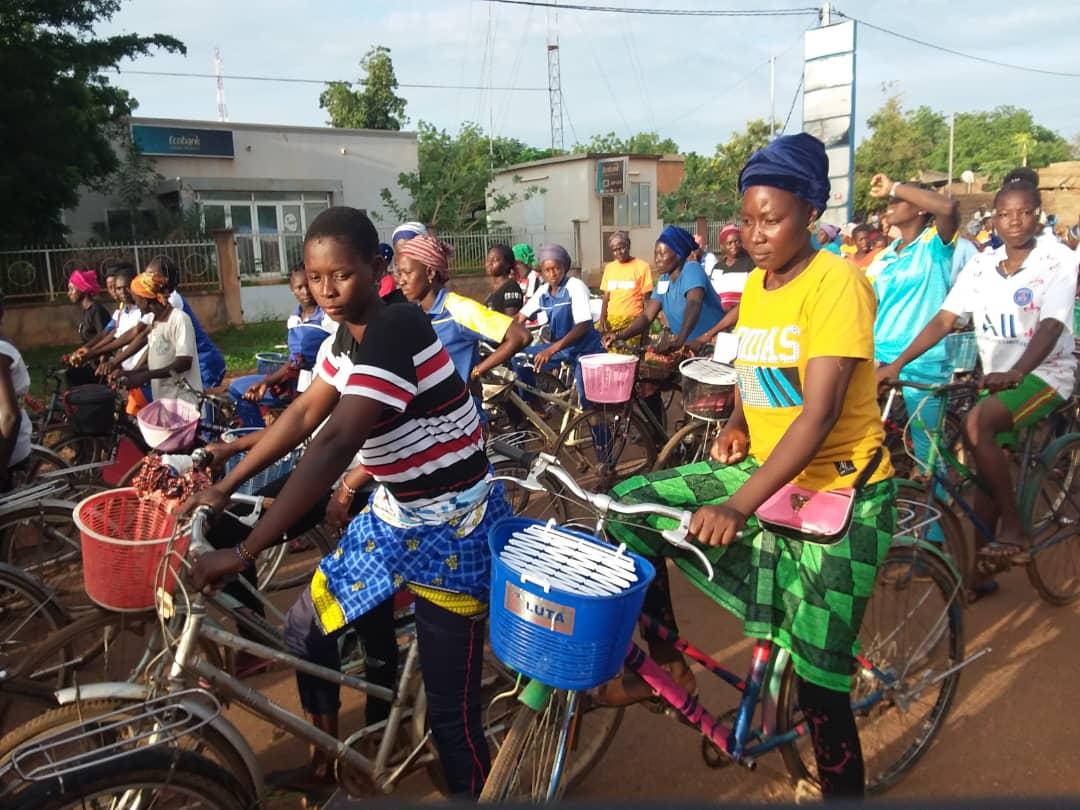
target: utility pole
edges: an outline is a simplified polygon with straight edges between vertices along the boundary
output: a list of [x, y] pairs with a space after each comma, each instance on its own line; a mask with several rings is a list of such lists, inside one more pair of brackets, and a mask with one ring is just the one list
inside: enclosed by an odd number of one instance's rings
[[775, 65], [776, 57], [771, 55], [769, 60], [770, 68], [770, 139], [774, 138], [775, 132], [776, 119], [775, 112]]
[[952, 197], [951, 186], [954, 170], [954, 153], [955, 131], [955, 111], [950, 116], [949, 142], [948, 163], [948, 182], [946, 187], [947, 191], [947, 196]]
[[827, 2], [824, 2], [819, 13], [820, 25], [821, 27], [831, 25], [831, 4]]
[[213, 59], [217, 90], [216, 90], [218, 114], [218, 120], [223, 123], [228, 121], [228, 113], [225, 98], [225, 94], [223, 78], [223, 65], [219, 48], [215, 46]]
[[562, 97], [559, 52], [557, 8], [548, 11], [548, 29], [547, 50], [551, 145], [552, 150], [564, 151]]

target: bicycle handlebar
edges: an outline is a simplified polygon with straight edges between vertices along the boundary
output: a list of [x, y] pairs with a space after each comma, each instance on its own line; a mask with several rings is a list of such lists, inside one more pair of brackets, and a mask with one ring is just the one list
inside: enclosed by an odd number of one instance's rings
[[[190, 531], [189, 553], [193, 553], [197, 556], [208, 551], [214, 550], [206, 539], [206, 525], [214, 516], [214, 511], [208, 506], [201, 506], [196, 509], [191, 518]], [[254, 496], [234, 493], [230, 497], [230, 503], [245, 504], [253, 506], [252, 513], [248, 516], [241, 518], [234, 515], [236, 519], [248, 526], [253, 526], [261, 516], [265, 498], [260, 496]]]
[[942, 384], [929, 384], [903, 380], [890, 380], [886, 384], [890, 389], [899, 391], [906, 388], [929, 392], [935, 394], [949, 393], [955, 391], [970, 390], [979, 391], [980, 387], [979, 383], [972, 381], [961, 381]]
[[528, 468], [528, 476], [526, 480], [511, 479], [527, 489], [538, 491], [547, 490], [538, 479], [544, 475], [549, 475], [565, 487], [575, 499], [588, 504], [602, 516], [610, 514], [628, 515], [655, 515], [676, 520], [679, 524], [678, 528], [660, 531], [660, 535], [667, 543], [695, 555], [711, 580], [714, 575], [713, 566], [701, 550], [689, 541], [689, 528], [692, 512], [660, 504], [646, 503], [624, 504], [605, 494], [588, 492], [563, 468], [555, 457], [545, 453], [532, 453], [510, 444], [496, 440], [492, 442], [492, 450]]

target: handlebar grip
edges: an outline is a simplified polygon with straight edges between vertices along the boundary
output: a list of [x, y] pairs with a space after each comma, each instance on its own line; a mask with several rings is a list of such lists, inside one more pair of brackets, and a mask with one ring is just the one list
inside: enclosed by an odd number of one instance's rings
[[491, 445], [492, 449], [495, 453], [506, 457], [526, 467], [530, 467], [539, 454], [534, 452], [530, 452], [510, 443], [496, 440]]

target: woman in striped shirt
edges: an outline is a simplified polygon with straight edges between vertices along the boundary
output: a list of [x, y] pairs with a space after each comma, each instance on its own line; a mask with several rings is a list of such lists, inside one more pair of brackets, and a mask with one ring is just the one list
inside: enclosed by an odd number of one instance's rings
[[[481, 724], [480, 686], [491, 560], [485, 539], [493, 523], [511, 514], [500, 485], [490, 481], [479, 413], [424, 311], [412, 304], [385, 305], [375, 288], [385, 269], [374, 227], [362, 211], [338, 206], [322, 212], [308, 229], [303, 250], [309, 285], [324, 311], [341, 324], [331, 351], [318, 367], [315, 382], [263, 433], [263, 437], [228, 476], [190, 501], [188, 508], [206, 504], [220, 511], [235, 487], [295, 447], [329, 416], [266, 516], [237, 548], [204, 554], [194, 568], [195, 585], [216, 585], [245, 569], [333, 485], [356, 451], [379, 485], [366, 507], [351, 523], [336, 550], [321, 561], [311, 583], [288, 613], [285, 638], [291, 651], [330, 668], [340, 663], [336, 635], [404, 586], [416, 594], [416, 623], [431, 726], [451, 795], [478, 796], [491, 763]], [[339, 687], [298, 672], [301, 703], [316, 726], [336, 736]], [[309, 766], [275, 781], [300, 786], [333, 782], [331, 761], [318, 752]]]

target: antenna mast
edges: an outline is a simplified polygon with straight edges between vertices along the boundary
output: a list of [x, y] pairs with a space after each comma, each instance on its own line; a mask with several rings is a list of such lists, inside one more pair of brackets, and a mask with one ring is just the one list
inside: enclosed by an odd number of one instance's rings
[[216, 95], [218, 114], [218, 120], [226, 123], [229, 119], [225, 98], [225, 94], [223, 76], [223, 66], [219, 48], [215, 45], [214, 52], [214, 70], [216, 78]]
[[547, 50], [551, 143], [552, 150], [564, 151], [563, 116], [558, 31], [557, 8], [548, 11], [548, 27]]

